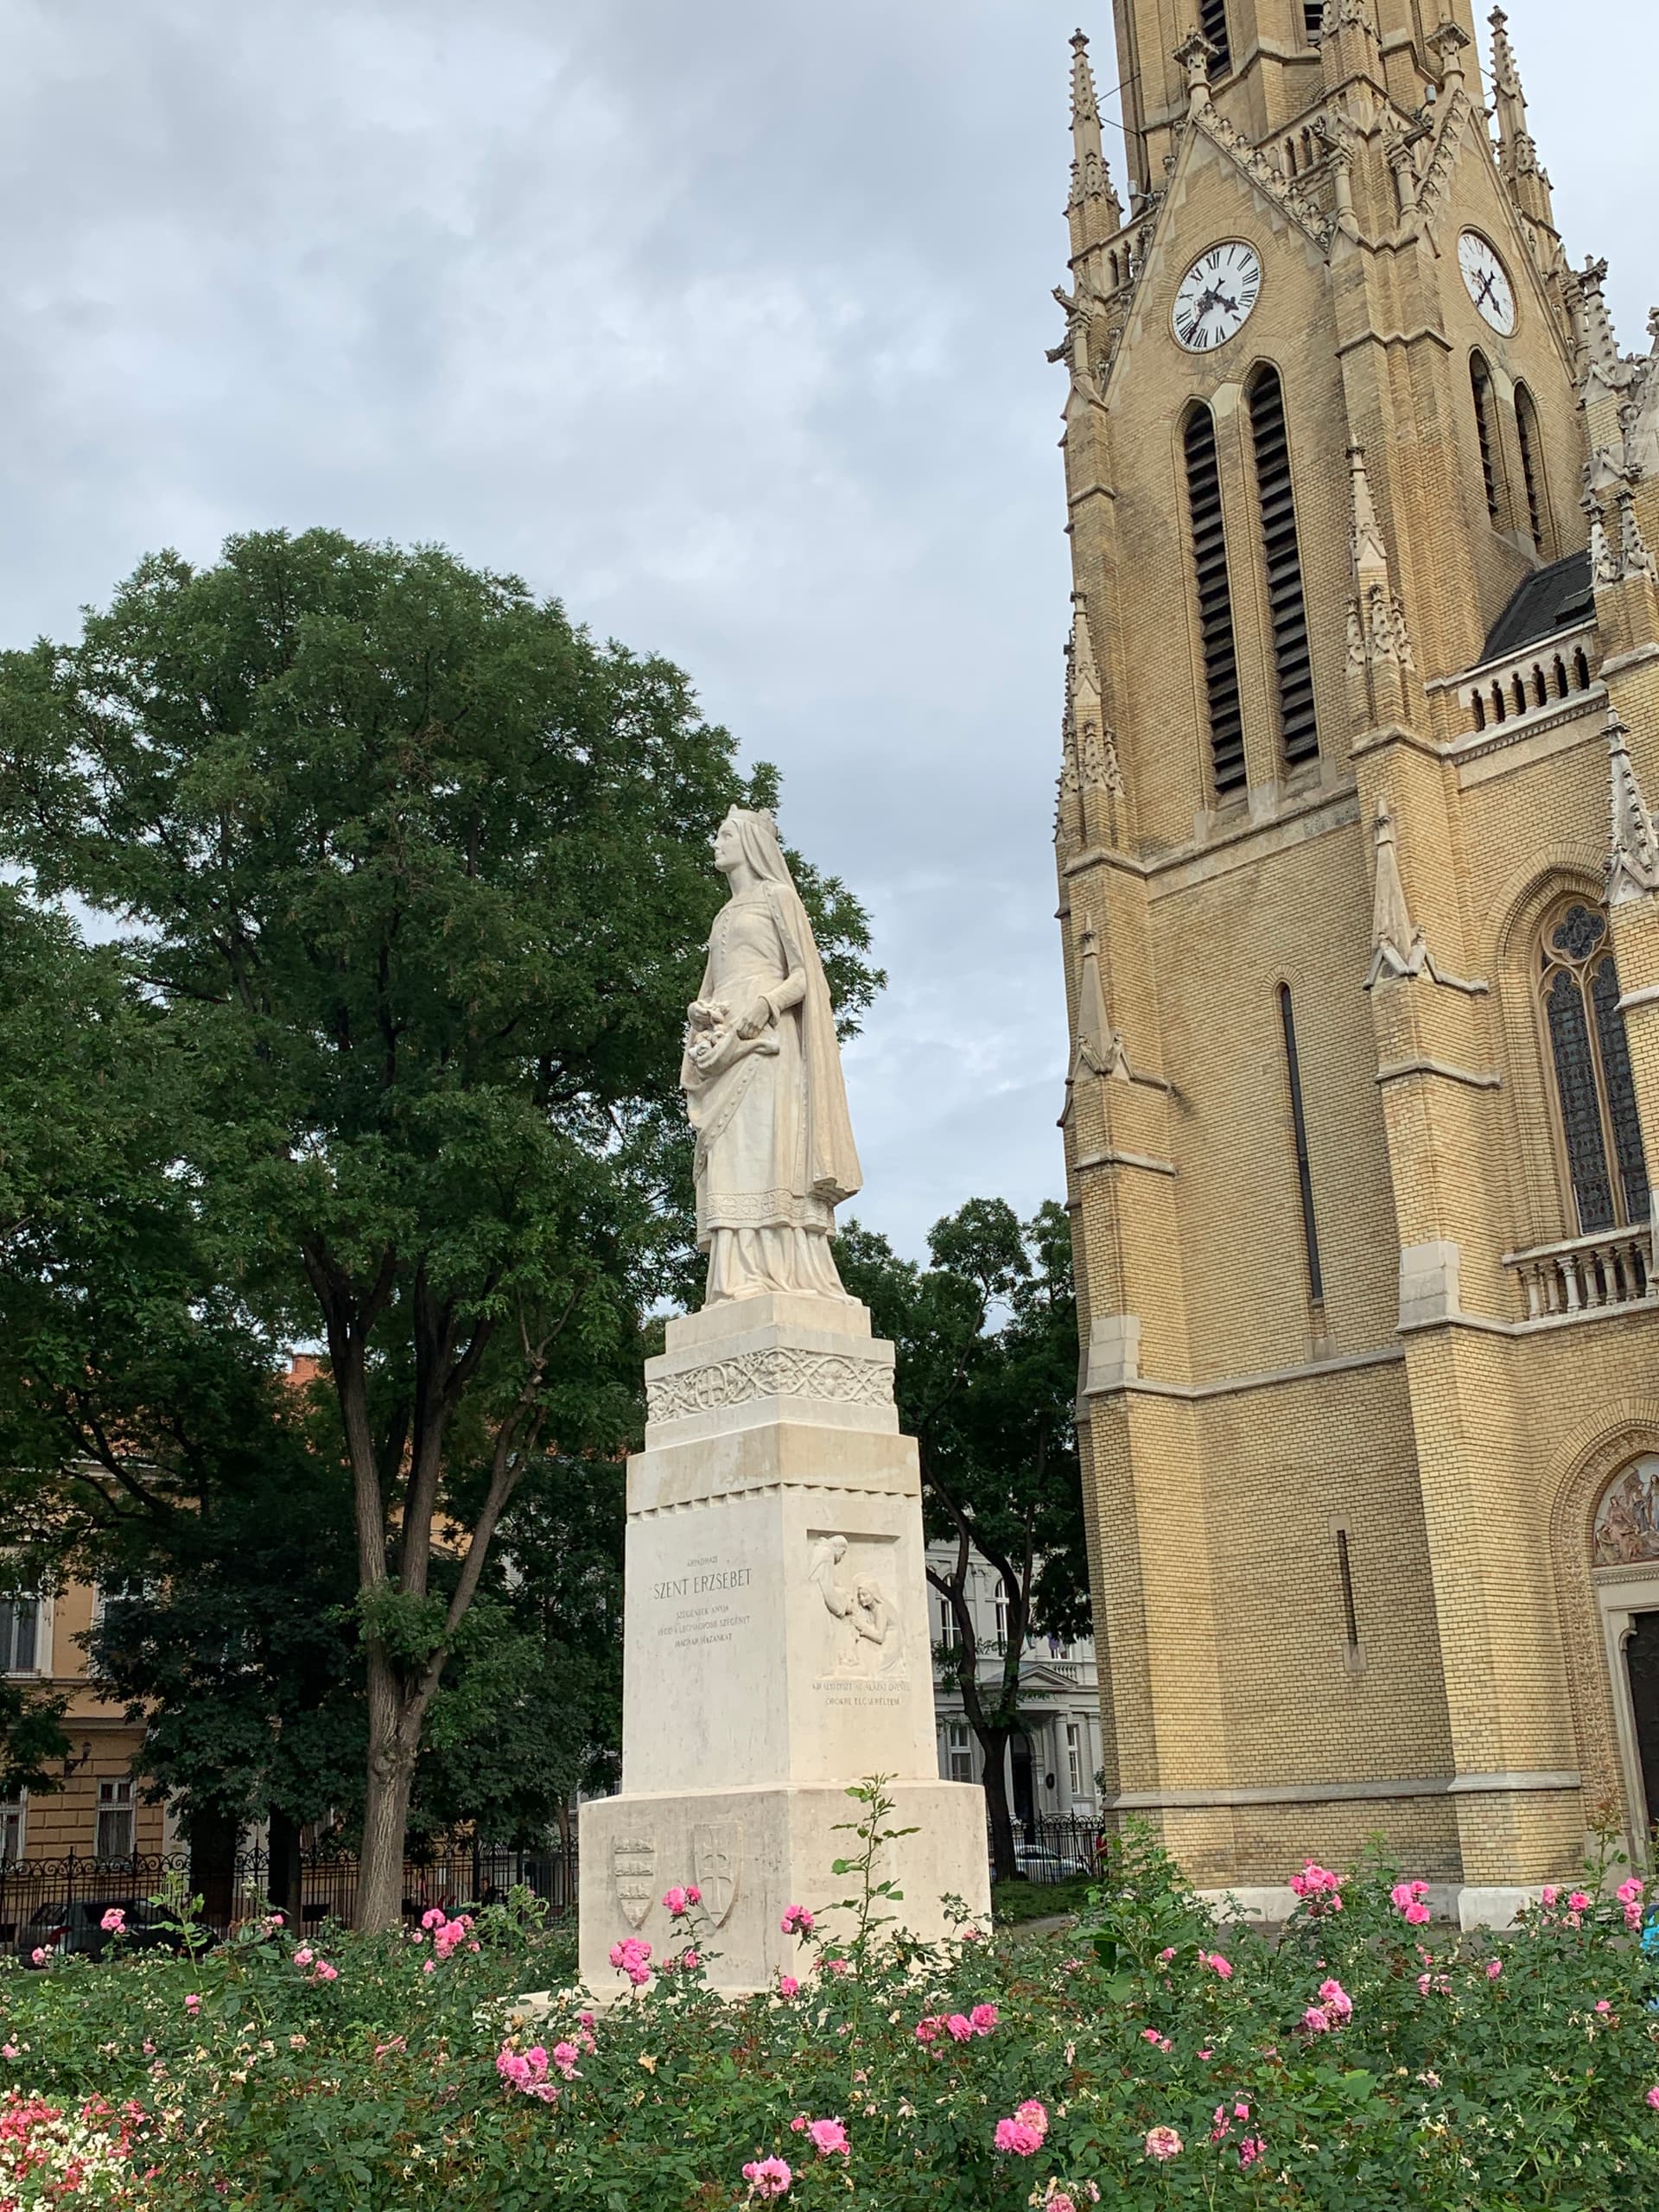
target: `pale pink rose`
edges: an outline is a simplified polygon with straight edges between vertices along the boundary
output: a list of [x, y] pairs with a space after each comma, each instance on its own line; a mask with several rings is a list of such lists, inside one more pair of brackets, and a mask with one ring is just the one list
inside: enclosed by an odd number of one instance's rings
[[1421, 1995], [1427, 1997], [1430, 1991], [1431, 1982], [1430, 1976], [1426, 1973], [1417, 1977], [1417, 1985]]
[[850, 1961], [844, 1958], [836, 1957], [823, 1962], [823, 1970], [838, 1977], [850, 1975], [853, 1970]]
[[322, 1982], [331, 1982], [338, 1978], [338, 1968], [326, 1961], [319, 1961], [315, 1968], [314, 1979]]
[[1310, 2006], [1305, 2011], [1301, 2024], [1304, 2028], [1313, 2033], [1325, 2032], [1331, 2029], [1332, 2023], [1326, 2012], [1318, 2006]]
[[1023, 2101], [1015, 2107], [1014, 2118], [1023, 2125], [1035, 2128], [1040, 2136], [1046, 2136], [1048, 2125], [1048, 2116], [1046, 2109], [1040, 2101], [1033, 2099]]
[[916, 2040], [925, 2044], [931, 2044], [944, 2031], [944, 2021], [940, 2016], [927, 2016], [918, 2022], [915, 2031]]
[[49, 1955], [44, 1948], [35, 1947], [31, 1953], [31, 1962], [37, 1967], [45, 1965]]
[[567, 2081], [577, 2077], [577, 2061], [580, 2054], [575, 2045], [568, 2042], [561, 2042], [555, 2046], [550, 2055], [551, 2063]]
[[696, 1970], [700, 1965], [700, 1955], [693, 1948], [687, 1948], [681, 1956], [680, 1963], [682, 1969], [689, 1972]]
[[1623, 1906], [1623, 1914], [1624, 1923], [1628, 1929], [1634, 1930], [1641, 1926], [1644, 1910], [1643, 1903], [1638, 1900], [1631, 1900]]
[[850, 2146], [843, 2123], [839, 2119], [828, 2118], [812, 2121], [806, 2131], [820, 2157], [839, 2155], [844, 2158], [849, 2155]]
[[437, 1961], [434, 1959], [429, 1958], [423, 1961], [422, 1969], [424, 1974], [429, 1974], [435, 1972]]
[[1338, 1980], [1328, 1980], [1320, 1985], [1319, 1992], [1319, 1998], [1335, 2018], [1344, 2021], [1351, 2018], [1353, 2011], [1352, 2002]]
[[310, 1948], [302, 1946], [296, 1950], [294, 1956], [294, 1962], [296, 1967], [304, 1967], [312, 1964], [315, 1957], [315, 1953]]
[[1580, 1890], [1575, 1890], [1570, 1893], [1567, 1900], [1569, 1910], [1580, 1914], [1590, 1909], [1592, 1903], [1590, 1896]]
[[1645, 2093], [1645, 2101], [1653, 2108], [1659, 2111], [1659, 2084], [1656, 2084]]
[[1594, 2009], [1597, 2013], [1604, 2016], [1611, 2013], [1611, 2001], [1605, 1999], [1597, 2000]]
[[1164, 2162], [1179, 2155], [1184, 2148], [1182, 2138], [1173, 2126], [1159, 2126], [1148, 2130], [1144, 2141], [1144, 2156], [1159, 2162]]
[[1247, 2169], [1266, 2154], [1266, 2144], [1261, 2137], [1250, 2137], [1241, 2142], [1238, 2152], [1239, 2162], [1242, 2168]]
[[1489, 1980], [1494, 1980], [1501, 1976], [1503, 1970], [1503, 1961], [1497, 1958], [1493, 1958], [1487, 1962], [1485, 1971]]
[[762, 2160], [747, 2162], [742, 2168], [743, 2177], [750, 2183], [751, 2196], [761, 2199], [778, 2198], [788, 2193], [793, 2178], [791, 2171], [786, 2162], [775, 2157]]
[[188, 2012], [193, 2015], [199, 2012], [202, 2000], [200, 1994], [192, 1993], [186, 1996], [183, 2001]]
[[1554, 1907], [1560, 1892], [1555, 1885], [1547, 1885], [1542, 1887], [1541, 1894], [1541, 1902], [1546, 1908]]
[[1627, 1904], [1642, 1897], [1644, 1892], [1644, 1885], [1642, 1880], [1632, 1876], [1618, 1885], [1615, 1894], [1621, 1904]]

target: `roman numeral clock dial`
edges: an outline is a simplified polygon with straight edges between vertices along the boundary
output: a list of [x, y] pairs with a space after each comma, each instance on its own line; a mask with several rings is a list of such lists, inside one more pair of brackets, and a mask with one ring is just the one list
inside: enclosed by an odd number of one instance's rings
[[1465, 288], [1478, 312], [1494, 330], [1505, 337], [1513, 334], [1516, 326], [1516, 309], [1514, 292], [1506, 270], [1491, 243], [1478, 232], [1465, 229], [1459, 237], [1458, 250], [1459, 261]]
[[1251, 315], [1261, 290], [1262, 272], [1259, 257], [1250, 246], [1237, 240], [1214, 245], [1196, 260], [1179, 283], [1173, 307], [1173, 325], [1179, 344], [1193, 353], [1211, 352], [1235, 336]]

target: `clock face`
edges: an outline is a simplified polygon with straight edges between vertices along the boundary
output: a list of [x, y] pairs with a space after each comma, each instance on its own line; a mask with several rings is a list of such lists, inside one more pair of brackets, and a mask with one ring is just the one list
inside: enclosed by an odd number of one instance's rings
[[1493, 245], [1478, 232], [1465, 229], [1459, 240], [1459, 262], [1465, 287], [1478, 312], [1492, 328], [1505, 337], [1513, 334], [1516, 324], [1516, 300], [1509, 276]]
[[1211, 247], [1192, 265], [1176, 291], [1172, 321], [1179, 344], [1189, 352], [1205, 353], [1216, 349], [1236, 334], [1253, 311], [1262, 287], [1262, 264], [1255, 250], [1240, 241], [1228, 241]]

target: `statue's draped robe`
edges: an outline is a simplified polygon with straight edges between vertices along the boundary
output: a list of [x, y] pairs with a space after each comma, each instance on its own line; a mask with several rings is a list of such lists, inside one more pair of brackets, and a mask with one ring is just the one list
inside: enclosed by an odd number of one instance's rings
[[774, 1019], [755, 1040], [734, 1041], [707, 1072], [688, 1053], [681, 1075], [695, 1133], [698, 1245], [709, 1254], [708, 1301], [777, 1291], [844, 1298], [830, 1247], [836, 1205], [857, 1192], [861, 1179], [847, 1110], [828, 988], [804, 909], [773, 840], [758, 830], [752, 817], [742, 822], [744, 850], [761, 880], [728, 901], [714, 925], [699, 1001], [725, 1008], [734, 1026], [763, 997]]

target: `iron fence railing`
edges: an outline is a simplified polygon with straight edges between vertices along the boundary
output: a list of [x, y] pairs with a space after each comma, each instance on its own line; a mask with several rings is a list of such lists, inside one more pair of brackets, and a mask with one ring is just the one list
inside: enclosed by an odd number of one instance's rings
[[1096, 1874], [1100, 1862], [1103, 1833], [1099, 1821], [1080, 1815], [1032, 1815], [1014, 1820], [1014, 1860], [1020, 1875], [1033, 1883], [1057, 1883]]
[[[131, 1919], [153, 1919], [143, 1910], [174, 1872], [191, 1880], [191, 1861], [184, 1853], [99, 1859], [73, 1852], [57, 1858], [0, 1860], [0, 1950], [27, 1955], [33, 1948], [86, 1948], [105, 1911], [119, 1904]], [[531, 1850], [469, 1843], [404, 1863], [403, 1913], [411, 1923], [435, 1904], [452, 1912], [505, 1899], [513, 1886], [526, 1886], [559, 1915], [573, 1910], [578, 1889], [575, 1840]], [[198, 1879], [205, 1921], [219, 1933], [283, 1901], [265, 1852], [244, 1852], [217, 1878]], [[348, 1852], [312, 1851], [300, 1854], [297, 1889], [298, 1913], [302, 1927], [315, 1928], [328, 1921], [350, 1922], [356, 1902], [359, 1861]]]

